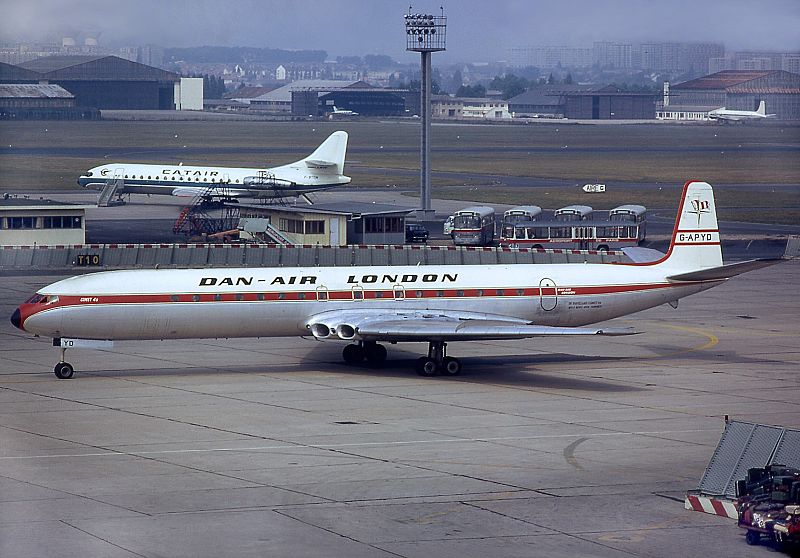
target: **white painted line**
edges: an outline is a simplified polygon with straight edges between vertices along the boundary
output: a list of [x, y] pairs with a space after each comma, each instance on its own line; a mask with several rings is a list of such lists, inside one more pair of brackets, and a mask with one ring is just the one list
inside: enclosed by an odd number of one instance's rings
[[617, 432], [590, 434], [572, 434], [470, 438], [456, 438], [421, 440], [346, 443], [336, 444], [304, 444], [300, 443], [260, 446], [211, 448], [146, 451], [134, 451], [124, 452], [112, 451], [89, 453], [55, 454], [45, 455], [17, 456], [1, 456], [0, 460], [17, 460], [71, 458], [100, 457], [139, 456], [175, 454], [226, 452], [242, 452], [295, 449], [333, 449], [355, 447], [394, 446], [422, 444], [465, 443], [545, 439], [576, 438], [595, 438], [621, 436], [654, 435], [708, 432], [717, 432], [717, 430], [692, 429], [688, 430], [660, 431]]

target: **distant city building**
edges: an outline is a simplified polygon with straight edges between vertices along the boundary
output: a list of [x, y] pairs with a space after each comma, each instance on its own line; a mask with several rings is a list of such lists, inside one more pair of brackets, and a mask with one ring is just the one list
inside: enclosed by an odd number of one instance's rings
[[632, 67], [632, 44], [612, 42], [595, 42], [593, 45], [593, 62], [602, 68], [627, 69]]
[[509, 49], [510, 66], [515, 67], [523, 67], [532, 66], [544, 69], [550, 69], [560, 67], [571, 67], [576, 68], [592, 66], [593, 54], [592, 49], [563, 46], [517, 46]]

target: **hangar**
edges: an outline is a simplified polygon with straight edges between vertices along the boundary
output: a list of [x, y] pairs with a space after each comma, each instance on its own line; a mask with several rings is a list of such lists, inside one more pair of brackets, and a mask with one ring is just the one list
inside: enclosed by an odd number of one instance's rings
[[530, 115], [592, 120], [655, 119], [655, 103], [656, 95], [652, 93], [624, 91], [613, 85], [602, 87], [568, 84], [536, 86], [509, 100], [509, 110], [516, 115]]
[[74, 96], [60, 86], [51, 84], [0, 84], [0, 120], [63, 120], [86, 119], [99, 119], [101, 113], [97, 109], [86, 107], [76, 107]]
[[767, 113], [775, 114], [778, 120], [800, 120], [800, 75], [780, 70], [767, 71], [745, 70], [726, 70], [679, 84], [666, 87], [665, 108], [669, 107], [669, 111], [686, 113], [711, 110], [723, 107], [733, 110], [755, 110], [761, 101], [765, 101]]
[[300, 80], [249, 99], [250, 108], [273, 112], [290, 113], [294, 116], [305, 117], [310, 115], [319, 116], [333, 112], [333, 105], [340, 109], [351, 110], [365, 116], [398, 116], [404, 114], [405, 110], [404, 90], [396, 90], [377, 88], [363, 81], [331, 80]]
[[[28, 71], [20, 76], [43, 83], [59, 85], [72, 94], [78, 107], [92, 107], [100, 109], [152, 109], [175, 110], [176, 90], [180, 83], [180, 78], [177, 74], [114, 56], [76, 56], [54, 56], [39, 58], [20, 64], [19, 69]], [[5, 83], [19, 82], [19, 80], [7, 81], [3, 78]]]

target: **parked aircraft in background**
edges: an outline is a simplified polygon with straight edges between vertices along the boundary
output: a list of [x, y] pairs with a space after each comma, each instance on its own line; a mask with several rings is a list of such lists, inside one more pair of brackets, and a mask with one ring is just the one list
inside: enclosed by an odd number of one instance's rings
[[734, 121], [758, 120], [762, 119], [775, 117], [775, 114], [766, 114], [765, 101], [762, 100], [759, 105], [758, 109], [756, 111], [734, 110], [729, 110], [723, 107], [715, 110], [709, 111], [709, 117], [711, 120]]
[[252, 197], [297, 196], [310, 192], [349, 183], [351, 178], [343, 175], [348, 135], [345, 131], [335, 131], [308, 157], [286, 165], [266, 169], [166, 165], [111, 163], [92, 168], [78, 179], [80, 186], [102, 190], [110, 181], [121, 179], [124, 185], [116, 190], [116, 194], [160, 194], [185, 197], [192, 197], [205, 192], [211, 197]]
[[73, 367], [63, 359], [65, 348], [96, 345], [102, 347], [114, 340], [303, 336], [350, 341], [342, 353], [345, 362], [379, 364], [386, 360], [387, 350], [380, 342], [428, 342], [428, 353], [417, 361], [419, 375], [459, 374], [461, 361], [446, 354], [447, 343], [454, 341], [513, 339], [556, 336], [627, 335], [632, 330], [586, 326], [667, 303], [676, 306], [679, 299], [719, 285], [734, 276], [781, 260], [759, 260], [723, 265], [713, 191], [707, 182], [687, 182], [684, 188], [668, 253], [654, 261], [621, 264], [529, 264], [503, 265], [181, 269], [109, 271], [78, 276], [47, 285], [16, 309], [11, 318], [13, 325], [27, 332], [60, 340], [61, 358], [54, 370], [59, 379], [73, 376]]
[[356, 116], [360, 113], [350, 110], [346, 109], [338, 109], [334, 104], [332, 107], [333, 111], [332, 111], [331, 115], [342, 116]]

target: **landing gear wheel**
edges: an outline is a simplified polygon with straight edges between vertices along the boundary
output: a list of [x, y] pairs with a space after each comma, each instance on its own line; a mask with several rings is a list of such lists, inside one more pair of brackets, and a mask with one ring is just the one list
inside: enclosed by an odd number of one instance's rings
[[421, 357], [417, 360], [416, 367], [417, 373], [421, 376], [429, 377], [437, 375], [439, 372], [439, 367], [434, 359], [427, 357]]
[[345, 362], [349, 364], [357, 364], [363, 361], [365, 356], [364, 351], [361, 346], [354, 344], [348, 344], [343, 350], [342, 356]]
[[453, 376], [460, 374], [461, 370], [461, 365], [460, 361], [456, 358], [452, 357], [445, 357], [442, 364], [442, 370], [443, 374]]
[[72, 365], [66, 362], [61, 362], [55, 365], [54, 372], [55, 376], [60, 379], [67, 379], [72, 378], [74, 373], [74, 369]]
[[378, 344], [372, 345], [365, 345], [363, 351], [365, 354], [366, 359], [369, 364], [373, 366], [380, 366], [386, 361], [387, 353], [385, 346]]
[[746, 531], [746, 543], [749, 545], [758, 545], [760, 541], [761, 536], [759, 532], [751, 530]]

